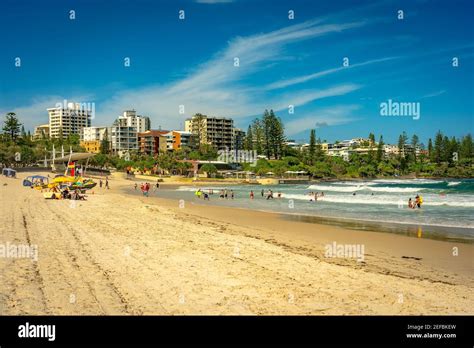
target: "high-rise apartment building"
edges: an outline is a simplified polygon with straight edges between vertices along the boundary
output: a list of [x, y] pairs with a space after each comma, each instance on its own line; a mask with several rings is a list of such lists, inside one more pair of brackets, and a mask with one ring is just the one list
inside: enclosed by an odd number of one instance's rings
[[196, 115], [185, 121], [185, 131], [193, 134], [193, 136], [201, 144], [211, 144], [219, 150], [232, 149], [234, 148], [233, 142], [234, 134], [233, 119], [221, 117], [210, 117], [202, 115]]
[[175, 151], [180, 149], [184, 147], [191, 147], [191, 139], [192, 133], [184, 131], [171, 131], [165, 134], [167, 138], [167, 150], [170, 151]]
[[149, 117], [137, 115], [135, 110], [124, 111], [123, 115], [118, 117], [111, 128], [110, 133], [111, 148], [112, 152], [122, 156], [126, 153], [139, 150], [138, 133], [142, 133], [150, 130], [150, 121]]
[[67, 105], [58, 106], [54, 108], [49, 108], [47, 109], [49, 116], [49, 125], [50, 137], [55, 138], [63, 137], [64, 138], [75, 133], [79, 135], [83, 127], [89, 127], [91, 124], [91, 118], [92, 110], [89, 109], [82, 104], [78, 103], [67, 103]]

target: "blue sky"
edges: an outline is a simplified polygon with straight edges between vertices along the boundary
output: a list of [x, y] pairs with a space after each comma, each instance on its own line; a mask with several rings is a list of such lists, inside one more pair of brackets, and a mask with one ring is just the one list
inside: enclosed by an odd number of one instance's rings
[[[310, 128], [316, 128], [317, 136], [330, 141], [368, 135], [368, 133], [383, 134], [386, 142], [395, 142], [401, 132], [416, 133], [425, 142], [439, 129], [450, 135], [460, 136], [473, 131], [474, 99], [474, 29], [472, 24], [474, 1], [357, 1], [341, 0], [323, 1], [207, 0], [185, 1], [144, 0], [128, 1], [83, 0], [79, 1], [39, 1], [1, 0], [0, 8], [0, 112], [15, 111], [28, 129], [48, 121], [46, 109], [64, 100], [95, 103], [96, 113], [93, 125], [108, 125], [125, 109], [135, 108], [140, 114], [151, 116], [152, 128], [182, 129], [184, 119], [196, 112], [234, 118], [236, 125], [245, 130], [252, 119], [262, 114], [265, 108], [273, 108], [284, 122], [289, 137], [301, 141], [307, 139]], [[389, 99], [399, 102], [420, 103], [421, 116], [418, 120], [408, 117], [382, 117], [379, 104]], [[178, 10], [185, 10], [185, 20], [178, 19]], [[452, 67], [453, 56], [459, 58], [459, 67]], [[296, 13], [293, 21], [288, 18], [289, 9]], [[130, 67], [123, 66], [125, 57], [130, 57]], [[21, 67], [15, 67], [15, 57], [21, 58]], [[74, 10], [76, 18], [69, 20], [69, 10]], [[398, 20], [398, 10], [403, 10], [404, 20]], [[349, 66], [343, 67], [344, 57], [349, 58]], [[184, 105], [185, 115], [179, 113], [179, 105]], [[288, 105], [294, 105], [294, 114], [289, 113]], [[234, 66], [235, 57], [239, 58], [239, 67]]]

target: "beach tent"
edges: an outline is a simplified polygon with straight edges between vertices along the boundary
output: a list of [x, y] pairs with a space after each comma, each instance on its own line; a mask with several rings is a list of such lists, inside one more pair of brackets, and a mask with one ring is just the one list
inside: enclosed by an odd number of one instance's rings
[[274, 173], [270, 171], [271, 172], [267, 172], [266, 175], [274, 175]]
[[12, 178], [16, 177], [16, 171], [10, 168], [3, 168], [2, 172], [2, 176], [3, 175], [7, 177], [12, 177]]
[[49, 182], [49, 178], [44, 176], [38, 175], [32, 175], [34, 176], [29, 176], [23, 180], [23, 186], [27, 186], [30, 187], [34, 185], [35, 183], [39, 183], [41, 182], [44, 184], [48, 184]]

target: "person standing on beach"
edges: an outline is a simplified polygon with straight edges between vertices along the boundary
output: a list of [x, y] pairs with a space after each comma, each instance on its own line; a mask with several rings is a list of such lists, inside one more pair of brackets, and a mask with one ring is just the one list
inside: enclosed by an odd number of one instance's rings
[[110, 189], [109, 188], [108, 178], [106, 176], [105, 187], [106, 189]]
[[262, 188], [261, 192], [261, 196], [264, 197], [264, 191]]
[[137, 186], [138, 186], [136, 182], [134, 185], [134, 189], [137, 190]]
[[229, 191], [231, 192], [231, 199], [234, 199], [234, 194], [233, 190]]
[[228, 198], [228, 194], [227, 189], [225, 189], [224, 194], [224, 198], [227, 199]]
[[102, 188], [103, 184], [103, 182], [101, 178], [99, 184], [100, 188]]
[[254, 192], [252, 191], [250, 191], [250, 199], [254, 199]]

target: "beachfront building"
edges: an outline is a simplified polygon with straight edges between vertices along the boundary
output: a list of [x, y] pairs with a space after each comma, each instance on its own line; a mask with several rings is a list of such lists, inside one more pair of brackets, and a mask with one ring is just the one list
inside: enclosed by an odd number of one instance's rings
[[348, 161], [350, 156], [350, 154], [354, 153], [354, 150], [348, 147], [334, 147], [330, 149], [328, 149], [327, 155], [330, 156], [342, 157], [345, 161]]
[[234, 149], [234, 134], [233, 119], [221, 117], [211, 117], [198, 114], [185, 121], [185, 131], [193, 134], [194, 137], [199, 140], [199, 144], [206, 144], [213, 145], [218, 150]]
[[167, 144], [168, 136], [166, 135], [171, 132], [164, 130], [149, 130], [147, 131], [138, 133], [138, 148], [139, 152], [145, 154], [149, 155], [153, 155], [167, 151]]
[[387, 157], [396, 156], [400, 155], [399, 154], [399, 149], [397, 145], [391, 145], [387, 144], [383, 146], [384, 155]]
[[242, 130], [237, 128], [233, 128], [233, 140], [231, 149], [235, 150], [239, 150], [243, 149], [244, 145], [244, 140], [246, 135], [245, 131]]
[[118, 120], [122, 120], [121, 124], [123, 124], [128, 127], [135, 127], [137, 131], [137, 133], [145, 132], [149, 130], [150, 130], [151, 126], [150, 118], [146, 116], [138, 115], [137, 115], [136, 111], [132, 109], [133, 110], [127, 110], [123, 112], [123, 115], [119, 116]]
[[289, 139], [285, 142], [285, 146], [289, 148], [296, 149], [294, 150], [299, 150], [301, 149], [301, 145], [294, 140], [293, 139]]
[[84, 148], [86, 152], [91, 153], [100, 153], [101, 147], [101, 142], [99, 141], [81, 141], [80, 144], [80, 146]]
[[191, 147], [192, 143], [192, 133], [184, 131], [177, 131], [173, 130], [175, 131], [170, 131], [167, 133], [165, 135], [167, 139], [167, 150], [170, 151], [176, 151], [184, 147]]
[[50, 133], [49, 128], [49, 124], [43, 124], [45, 125], [40, 125], [35, 127], [34, 132], [32, 138], [33, 141], [49, 138]]
[[84, 127], [81, 132], [80, 139], [83, 141], [102, 141], [107, 135], [109, 133], [107, 127]]
[[127, 110], [122, 113], [124, 114], [117, 118], [110, 129], [110, 145], [112, 153], [119, 155], [121, 157], [128, 153], [139, 151], [138, 133], [143, 133], [150, 130], [150, 119], [146, 116], [137, 115], [136, 110]]
[[58, 138], [60, 137], [65, 138], [70, 135], [75, 134], [79, 135], [82, 128], [91, 126], [91, 118], [92, 110], [79, 103], [68, 103], [67, 106], [63, 106], [47, 109], [49, 116], [49, 129], [50, 137], [54, 138]]
[[109, 140], [110, 129], [106, 127], [84, 127], [81, 132], [80, 139], [80, 144], [87, 152], [94, 153], [99, 153], [100, 151], [102, 142], [106, 139]]

